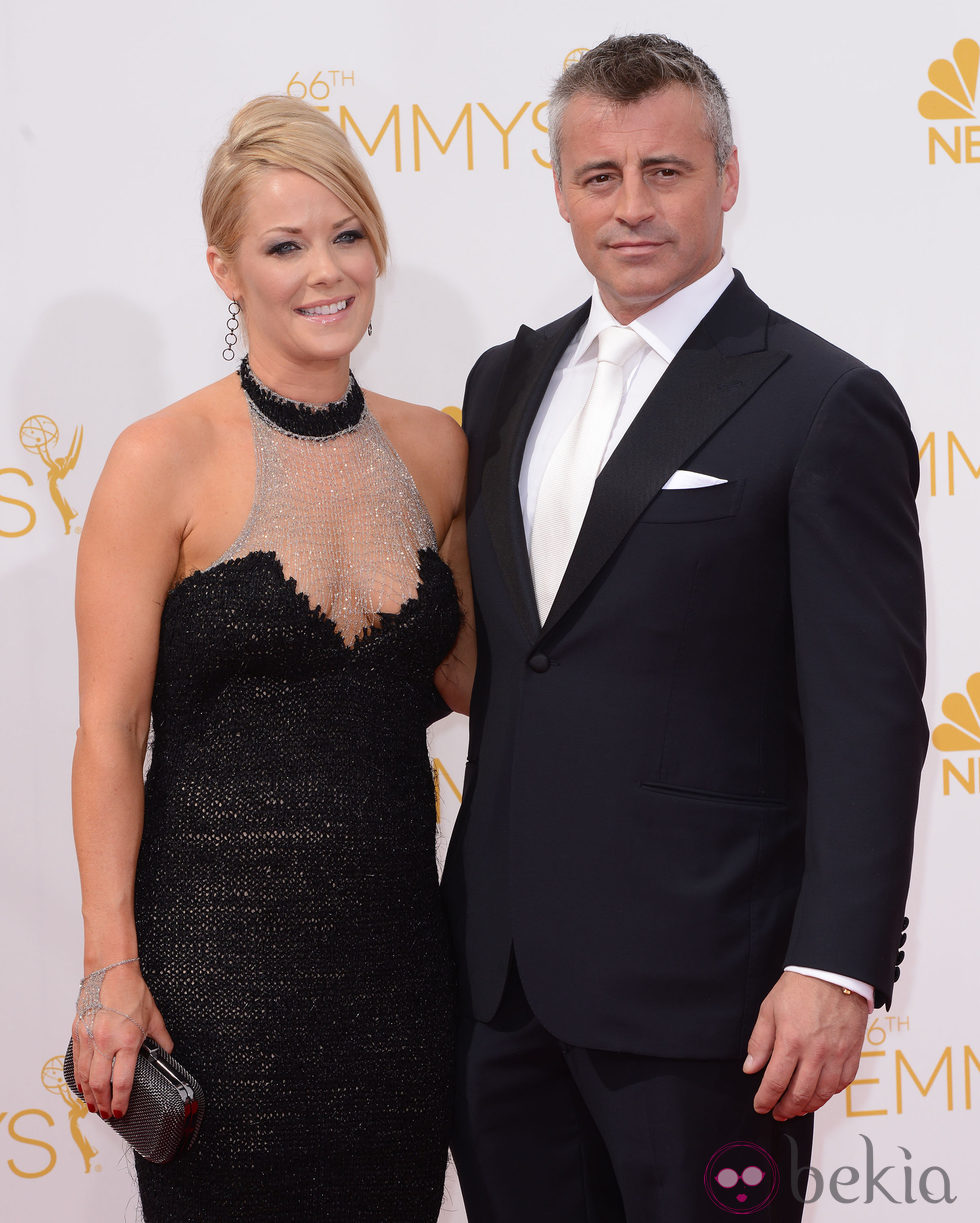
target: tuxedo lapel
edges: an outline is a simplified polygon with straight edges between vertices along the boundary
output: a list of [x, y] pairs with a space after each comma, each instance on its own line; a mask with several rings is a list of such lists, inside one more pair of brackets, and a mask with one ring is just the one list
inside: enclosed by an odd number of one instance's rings
[[675, 357], [600, 474], [564, 577], [542, 632], [547, 632], [562, 619], [600, 571], [666, 481], [758, 388], [786, 358], [786, 354], [765, 349], [767, 308], [747, 287], [736, 272], [736, 278]]
[[500, 422], [496, 443], [485, 463], [482, 481], [482, 493], [490, 536], [511, 596], [529, 640], [536, 639], [540, 631], [520, 501], [519, 482], [525, 444], [536, 414], [555, 368], [569, 344], [588, 316], [589, 302], [538, 332], [523, 326], [514, 341], [510, 361], [501, 382], [496, 406], [497, 418]]

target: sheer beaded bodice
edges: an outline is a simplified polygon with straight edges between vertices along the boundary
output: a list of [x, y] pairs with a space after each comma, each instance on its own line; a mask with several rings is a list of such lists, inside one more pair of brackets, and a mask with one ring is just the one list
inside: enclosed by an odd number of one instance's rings
[[245, 527], [217, 564], [255, 552], [275, 551], [286, 577], [335, 628], [347, 645], [379, 624], [381, 615], [396, 613], [418, 591], [420, 551], [436, 547], [432, 523], [409, 472], [366, 407], [363, 395], [352, 374], [345, 399], [333, 404], [305, 405], [281, 398], [262, 385], [251, 372], [245, 358], [241, 374], [252, 418], [256, 457], [255, 499]]

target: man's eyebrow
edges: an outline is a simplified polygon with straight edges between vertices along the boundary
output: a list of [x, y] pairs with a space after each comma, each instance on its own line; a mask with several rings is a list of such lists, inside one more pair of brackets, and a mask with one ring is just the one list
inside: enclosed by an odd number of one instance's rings
[[609, 170], [614, 170], [619, 168], [619, 163], [611, 159], [599, 159], [584, 163], [575, 169], [575, 175], [580, 176], [584, 174], [596, 171]]
[[642, 164], [644, 168], [651, 166], [675, 166], [680, 168], [693, 169], [693, 164], [687, 159], [679, 155], [673, 154], [661, 154], [663, 155], [654, 156], [643, 159]]
[[[641, 167], [646, 168], [664, 166], [669, 166], [692, 170], [693, 166], [689, 160], [679, 155], [666, 153], [641, 159]], [[620, 169], [621, 164], [613, 159], [598, 159], [581, 164], [575, 171], [575, 176], [579, 177], [591, 173]]]

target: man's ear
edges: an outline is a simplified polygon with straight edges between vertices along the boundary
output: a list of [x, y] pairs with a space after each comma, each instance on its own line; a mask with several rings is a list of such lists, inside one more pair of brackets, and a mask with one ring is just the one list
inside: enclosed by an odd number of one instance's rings
[[570, 220], [567, 208], [565, 202], [561, 186], [559, 182], [557, 174], [553, 172], [553, 179], [555, 194], [559, 212], [563, 219], [567, 222]]
[[737, 148], [733, 148], [722, 174], [723, 188], [722, 209], [727, 212], [736, 202], [739, 186], [739, 171], [738, 152]]
[[240, 300], [240, 288], [231, 263], [213, 246], [208, 246], [206, 256], [209, 269], [216, 282], [230, 300]]

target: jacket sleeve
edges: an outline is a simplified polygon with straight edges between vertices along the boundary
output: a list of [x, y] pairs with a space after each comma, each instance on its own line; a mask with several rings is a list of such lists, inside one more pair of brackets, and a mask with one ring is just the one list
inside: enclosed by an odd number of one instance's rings
[[790, 489], [789, 524], [790, 574], [794, 639], [808, 786], [805, 867], [786, 961], [836, 972], [874, 984], [877, 1003], [889, 1003], [903, 931], [903, 913], [909, 882], [920, 773], [929, 737], [921, 702], [925, 668], [925, 596], [915, 503], [919, 458], [904, 409], [890, 384], [863, 366], [844, 373], [826, 394], [798, 459]]

